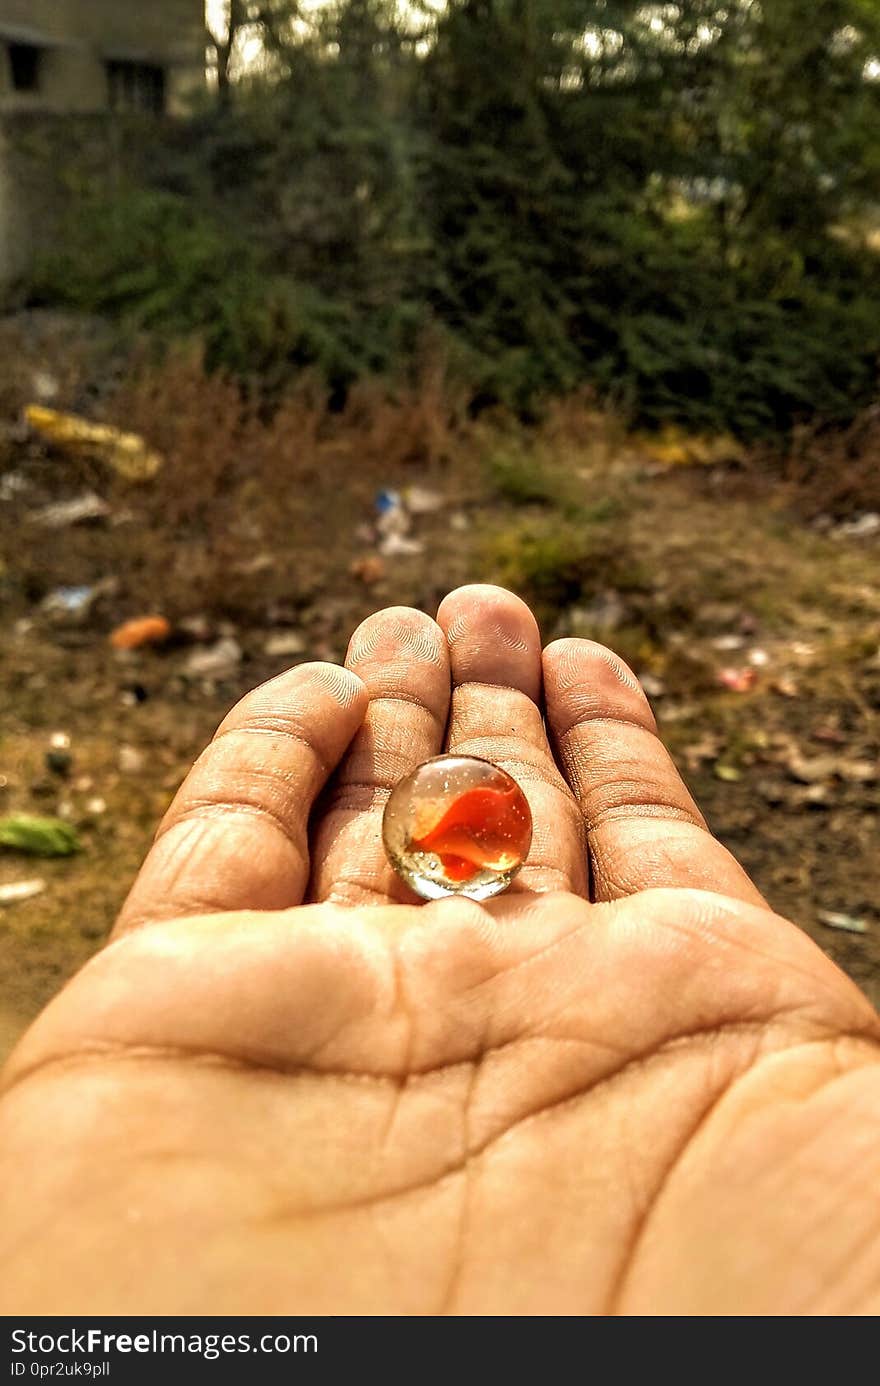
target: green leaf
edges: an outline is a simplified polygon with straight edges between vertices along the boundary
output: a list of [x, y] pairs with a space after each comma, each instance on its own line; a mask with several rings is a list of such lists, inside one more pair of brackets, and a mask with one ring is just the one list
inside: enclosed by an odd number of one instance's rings
[[81, 850], [81, 844], [76, 830], [68, 823], [60, 819], [23, 814], [16, 814], [0, 819], [0, 846], [32, 855], [48, 857], [57, 856], [69, 856]]

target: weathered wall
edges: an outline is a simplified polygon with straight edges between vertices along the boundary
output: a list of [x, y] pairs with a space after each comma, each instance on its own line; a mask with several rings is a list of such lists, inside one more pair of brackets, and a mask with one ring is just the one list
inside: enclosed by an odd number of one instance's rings
[[[25, 271], [38, 228], [33, 193], [22, 181], [10, 143], [11, 129], [3, 130], [3, 119], [47, 113], [47, 136], [51, 138], [52, 120], [60, 115], [86, 115], [107, 111], [109, 97], [106, 62], [115, 59], [158, 64], [165, 69], [168, 112], [182, 114], [193, 94], [205, 84], [204, 0], [0, 0], [0, 285], [7, 284]], [[5, 44], [10, 38], [40, 46], [40, 87], [32, 92], [13, 91]]]
[[0, 42], [3, 25], [15, 26], [25, 38], [30, 32], [51, 42], [42, 55], [41, 91], [32, 93], [12, 93], [6, 62], [0, 63], [0, 109], [48, 109], [85, 112], [103, 109], [107, 103], [107, 84], [104, 64], [108, 57], [162, 63], [167, 69], [170, 108], [178, 107], [194, 84], [204, 79], [204, 0], [150, 0], [146, 3], [129, 0], [0, 0]]
[[0, 0], [0, 22], [38, 31], [55, 40], [72, 40], [100, 48], [127, 47], [132, 54], [165, 53], [179, 44], [183, 57], [199, 45], [204, 46], [204, 0]]

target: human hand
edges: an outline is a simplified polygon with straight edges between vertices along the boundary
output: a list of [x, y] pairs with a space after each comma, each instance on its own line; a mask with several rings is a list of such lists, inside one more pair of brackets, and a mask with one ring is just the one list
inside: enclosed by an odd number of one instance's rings
[[[737, 863], [709, 834], [660, 741], [639, 684], [610, 651], [584, 641], [558, 641], [543, 652], [533, 615], [510, 593], [482, 586], [454, 591], [433, 620], [402, 607], [375, 614], [354, 634], [345, 666], [302, 665], [250, 694], [232, 711], [176, 796], [109, 943], [45, 1010], [9, 1062], [0, 1114], [2, 1313], [283, 1314], [865, 1313], [880, 1310], [880, 1024], [870, 1004], [795, 926], [772, 914]], [[387, 792], [414, 765], [446, 748], [487, 757], [511, 771], [529, 796], [535, 827], [530, 859], [508, 893], [484, 905], [456, 899], [418, 905], [386, 864], [379, 829]]]

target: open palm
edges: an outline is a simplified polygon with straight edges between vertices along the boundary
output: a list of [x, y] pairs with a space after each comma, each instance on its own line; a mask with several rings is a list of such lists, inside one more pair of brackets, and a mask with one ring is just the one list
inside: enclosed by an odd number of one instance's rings
[[[122, 913], [114, 939], [48, 1008], [10, 1060], [0, 1112], [0, 1186], [9, 1205], [2, 1220], [3, 1313], [854, 1313], [880, 1309], [880, 1052], [877, 1017], [865, 999], [798, 929], [772, 913], [736, 862], [709, 834], [660, 741], [639, 684], [610, 651], [583, 641], [559, 641], [543, 652], [532, 613], [500, 588], [470, 587], [446, 598], [435, 621], [410, 609], [382, 611], [353, 636], [345, 668], [304, 664], [250, 694], [232, 711], [180, 790]], [[485, 905], [454, 899], [421, 905], [394, 876], [381, 849], [380, 816], [391, 787], [416, 764], [446, 749], [487, 757], [511, 771], [529, 796], [536, 830], [528, 862], [509, 893]]]

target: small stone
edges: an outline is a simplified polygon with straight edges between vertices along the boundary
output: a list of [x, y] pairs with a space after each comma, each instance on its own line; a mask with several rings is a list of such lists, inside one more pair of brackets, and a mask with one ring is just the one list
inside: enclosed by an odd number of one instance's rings
[[642, 688], [646, 695], [650, 698], [658, 698], [663, 697], [666, 691], [666, 686], [664, 682], [656, 676], [649, 673], [642, 673], [639, 678]]
[[124, 744], [119, 747], [118, 756], [118, 764], [121, 772], [131, 774], [137, 774], [143, 769], [144, 755], [139, 749], [130, 745]]
[[187, 676], [197, 678], [221, 678], [233, 673], [242, 660], [243, 652], [235, 638], [226, 636], [206, 648], [193, 650], [184, 666], [184, 672]]
[[45, 755], [45, 762], [48, 770], [52, 773], [64, 778], [68, 777], [72, 764], [72, 757], [70, 751], [59, 749], [49, 749]]
[[367, 586], [372, 586], [379, 582], [386, 576], [386, 565], [383, 558], [377, 554], [371, 554], [353, 560], [349, 568], [349, 573]]
[[264, 651], [267, 656], [274, 657], [289, 657], [303, 654], [307, 648], [305, 639], [300, 632], [293, 630], [277, 632], [268, 637], [264, 646]]
[[404, 501], [409, 512], [413, 515], [420, 515], [434, 512], [444, 508], [445, 502], [443, 495], [438, 492], [422, 486], [414, 485], [407, 488], [404, 493]]
[[531, 843], [532, 821], [527, 799], [517, 782], [500, 767], [479, 758], [449, 755], [426, 761], [396, 786], [386, 805], [383, 821], [383, 841], [391, 863], [404, 881], [419, 895], [429, 900], [459, 894], [475, 900], [489, 899], [507, 888], [525, 861]]

